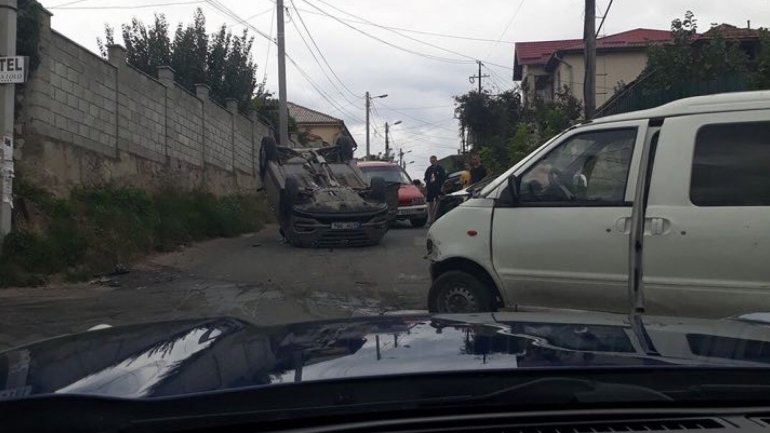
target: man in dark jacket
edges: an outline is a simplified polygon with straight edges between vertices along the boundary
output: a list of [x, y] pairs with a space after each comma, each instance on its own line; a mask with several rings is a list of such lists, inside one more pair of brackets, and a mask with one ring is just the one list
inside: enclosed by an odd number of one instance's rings
[[431, 156], [430, 161], [431, 165], [426, 169], [425, 178], [427, 196], [426, 196], [428, 207], [428, 223], [432, 223], [435, 219], [438, 198], [441, 192], [442, 187], [447, 177], [444, 168], [438, 164], [437, 156]]

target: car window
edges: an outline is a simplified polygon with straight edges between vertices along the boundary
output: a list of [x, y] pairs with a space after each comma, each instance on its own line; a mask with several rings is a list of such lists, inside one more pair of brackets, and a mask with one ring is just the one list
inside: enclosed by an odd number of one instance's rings
[[522, 176], [520, 186], [520, 203], [567, 204], [591, 203], [596, 204], [623, 204], [627, 179], [637, 131], [633, 128], [589, 132], [572, 137], [554, 149], [532, 167]]
[[360, 167], [362, 171], [368, 179], [375, 177], [382, 177], [387, 182], [391, 182], [405, 184], [411, 184], [412, 182], [408, 175], [398, 167], [391, 168], [387, 167]]
[[693, 161], [690, 194], [691, 202], [698, 206], [770, 206], [770, 122], [747, 122], [743, 123], [717, 124], [704, 126], [697, 132]]

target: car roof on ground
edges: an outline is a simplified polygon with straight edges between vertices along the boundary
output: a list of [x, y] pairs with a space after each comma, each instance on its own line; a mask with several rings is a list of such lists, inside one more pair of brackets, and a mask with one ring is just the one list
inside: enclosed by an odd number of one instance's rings
[[736, 92], [684, 98], [654, 108], [597, 118], [587, 124], [599, 124], [622, 121], [669, 117], [705, 113], [764, 109], [770, 109], [770, 91], [751, 91], [749, 92]]
[[395, 167], [399, 168], [398, 164], [390, 162], [382, 161], [360, 161], [356, 164], [360, 167]]

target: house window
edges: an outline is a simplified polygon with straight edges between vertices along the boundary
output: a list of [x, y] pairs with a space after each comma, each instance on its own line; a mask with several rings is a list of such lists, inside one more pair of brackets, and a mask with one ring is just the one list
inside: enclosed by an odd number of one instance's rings
[[547, 102], [553, 100], [553, 78], [549, 75], [539, 75], [535, 77], [535, 94], [537, 98], [543, 101]]

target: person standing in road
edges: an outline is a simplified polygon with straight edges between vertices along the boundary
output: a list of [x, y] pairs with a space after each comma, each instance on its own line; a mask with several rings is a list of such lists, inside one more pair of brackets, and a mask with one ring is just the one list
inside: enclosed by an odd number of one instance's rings
[[430, 166], [426, 169], [425, 178], [427, 196], [426, 198], [428, 206], [428, 223], [430, 224], [434, 222], [437, 208], [437, 201], [442, 189], [442, 187], [446, 179], [446, 173], [443, 167], [439, 165], [437, 157], [435, 155], [430, 157]]
[[471, 155], [470, 170], [470, 184], [472, 185], [482, 180], [487, 176], [487, 172], [486, 168], [482, 165], [480, 156], [476, 153]]

